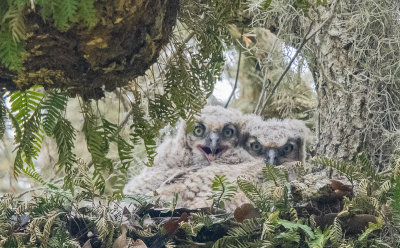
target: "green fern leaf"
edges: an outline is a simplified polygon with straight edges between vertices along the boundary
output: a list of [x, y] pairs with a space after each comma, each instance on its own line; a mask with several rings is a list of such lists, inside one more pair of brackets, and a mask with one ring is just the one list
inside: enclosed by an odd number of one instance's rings
[[324, 248], [326, 243], [328, 242], [329, 238], [329, 234], [331, 229], [329, 228], [327, 228], [322, 232], [318, 227], [315, 232], [315, 239], [309, 242], [308, 241], [309, 247], [316, 248]]
[[39, 173], [37, 173], [33, 167], [25, 167], [27, 168], [23, 168], [21, 171], [26, 175], [43, 185], [45, 185], [46, 184], [44, 180]]
[[68, 97], [66, 93], [62, 92], [50, 92], [47, 96], [43, 103], [42, 107], [43, 117], [43, 128], [45, 132], [50, 137], [53, 133], [54, 128], [61, 117], [62, 112], [65, 110], [68, 101]]
[[309, 226], [300, 223], [296, 223], [286, 220], [279, 219], [277, 223], [281, 225], [285, 228], [290, 230], [297, 231], [297, 229], [299, 229], [303, 231], [309, 238], [314, 239], [315, 237], [315, 236], [312, 230]]
[[90, 106], [87, 104], [83, 110], [84, 114], [84, 123], [83, 130], [87, 143], [88, 150], [91, 155], [93, 164], [95, 169], [93, 173], [93, 178], [95, 181], [95, 187], [100, 190], [100, 194], [103, 194], [105, 189], [105, 180], [103, 174], [105, 171], [112, 172], [113, 168], [111, 159], [107, 158], [109, 139], [107, 141], [108, 133], [104, 131], [103, 126], [96, 126], [97, 117], [90, 113]]
[[78, 0], [56, 0], [55, 2], [54, 15], [53, 13], [54, 25], [55, 27], [61, 30], [66, 30], [70, 27], [68, 22], [76, 22], [77, 20], [76, 16], [78, 8]]
[[156, 155], [156, 142], [155, 140], [158, 135], [158, 131], [161, 127], [154, 124], [145, 119], [145, 114], [140, 105], [140, 99], [136, 99], [136, 102], [132, 104], [132, 113], [135, 118], [133, 119], [133, 123], [130, 128], [133, 130], [130, 134], [132, 142], [136, 144], [140, 137], [143, 141], [147, 155], [148, 161], [144, 163], [147, 166], [152, 166], [154, 162], [154, 158]]
[[214, 180], [211, 187], [214, 192], [213, 194], [208, 197], [213, 200], [213, 206], [216, 206], [220, 208], [224, 208], [224, 201], [230, 201], [231, 198], [235, 195], [236, 191], [236, 187], [230, 182], [226, 179], [226, 175], [215, 175]]
[[264, 177], [264, 179], [273, 181], [275, 185], [275, 186], [284, 185], [286, 184], [288, 180], [288, 176], [286, 172], [277, 168], [276, 167], [272, 165], [266, 164], [266, 165], [262, 170]]
[[[19, 174], [23, 168], [23, 161], [32, 166], [32, 160], [36, 159], [40, 150], [43, 137], [43, 132], [41, 128], [41, 105], [44, 94], [31, 90], [27, 90], [23, 92], [19, 91], [13, 92], [10, 96], [11, 107], [10, 116], [13, 124], [17, 131], [15, 140], [17, 145], [15, 149], [17, 152], [17, 156], [14, 163], [14, 173], [16, 177]], [[32, 89], [36, 89], [38, 87], [32, 87]]]
[[22, 10], [18, 9], [15, 5], [12, 5], [10, 9], [7, 11], [3, 17], [3, 22], [8, 22], [9, 24], [9, 29], [12, 35], [13, 40], [15, 43], [19, 43], [21, 41], [26, 39], [26, 35], [25, 37], [26, 32], [25, 28], [24, 17]]
[[245, 179], [239, 179], [238, 178], [237, 183], [239, 187], [245, 194], [248, 199], [254, 203], [257, 207], [263, 211], [268, 211], [271, 206], [271, 202], [268, 198], [267, 192], [263, 189], [262, 185], [257, 184], [249, 181]]
[[83, 21], [87, 27], [91, 28], [95, 26], [97, 23], [96, 12], [94, 8], [94, 1], [92, 0], [80, 0], [78, 4], [78, 14]]
[[365, 245], [368, 237], [373, 231], [377, 230], [382, 229], [383, 225], [384, 227], [384, 222], [382, 218], [376, 218], [377, 223], [368, 222], [368, 228], [359, 236], [358, 241], [361, 242], [365, 242]]
[[124, 169], [128, 169], [134, 159], [133, 155], [133, 151], [134, 146], [125, 141], [119, 134], [117, 140], [118, 151], [119, 157], [122, 164], [122, 168]]
[[341, 221], [336, 217], [332, 226], [330, 233], [330, 240], [331, 240], [333, 244], [340, 244], [341, 240], [342, 240], [343, 234], [341, 223]]
[[75, 136], [75, 130], [72, 125], [70, 121], [64, 118], [60, 118], [53, 129], [53, 135], [56, 141], [58, 149], [59, 158], [57, 164], [59, 166], [59, 170], [64, 168], [67, 175], [73, 173], [72, 169], [73, 165], [76, 161], [75, 155], [73, 152]]
[[24, 50], [24, 43], [21, 41], [17, 43], [15, 42], [11, 32], [5, 28], [1, 28], [0, 31], [0, 61], [3, 65], [12, 70], [20, 71], [22, 67], [23, 61], [22, 55], [21, 54]]
[[259, 241], [257, 245], [253, 243], [255, 240], [259, 240], [259, 238], [262, 228], [262, 219], [247, 219], [240, 223], [238, 227], [233, 228], [228, 231], [227, 235], [222, 238], [218, 240], [214, 243], [213, 248], [236, 247], [259, 247]]

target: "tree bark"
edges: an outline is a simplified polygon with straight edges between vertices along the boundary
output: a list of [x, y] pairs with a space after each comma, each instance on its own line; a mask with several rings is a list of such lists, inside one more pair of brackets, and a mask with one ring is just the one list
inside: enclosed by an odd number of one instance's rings
[[376, 164], [381, 165], [388, 161], [395, 148], [399, 143], [399, 136], [396, 130], [400, 125], [398, 115], [400, 108], [399, 94], [400, 74], [398, 67], [398, 62], [400, 47], [400, 30], [398, 20], [399, 2], [388, 0], [377, 3], [373, 1], [353, 1], [349, 0], [341, 1], [328, 0], [328, 4], [305, 10], [303, 6], [296, 6], [296, 1], [275, 1], [265, 13], [266, 19], [258, 22], [268, 27], [289, 45], [296, 47], [313, 20], [314, 29], [323, 26], [320, 30], [306, 45], [302, 54], [306, 59], [314, 78], [318, 99], [316, 131], [317, 139], [316, 150], [317, 154], [339, 160], [347, 160], [351, 159], [360, 152], [366, 152]]
[[169, 37], [176, 22], [179, 0], [160, 0], [136, 1], [129, 0], [125, 1], [95, 1], [96, 16], [99, 20], [97, 25], [90, 30], [77, 24], [72, 24], [68, 30], [60, 31], [51, 24], [51, 20], [44, 21], [39, 14], [40, 10], [27, 10], [26, 18], [27, 34], [25, 58], [21, 74], [0, 66], [0, 87], [4, 87], [8, 90], [25, 89], [35, 85], [41, 85], [45, 88], [65, 89], [72, 95], [78, 94], [86, 98], [101, 98], [104, 94], [104, 90], [111, 91], [118, 87], [123, 86], [145, 72], [157, 59], [162, 48], [169, 41]]

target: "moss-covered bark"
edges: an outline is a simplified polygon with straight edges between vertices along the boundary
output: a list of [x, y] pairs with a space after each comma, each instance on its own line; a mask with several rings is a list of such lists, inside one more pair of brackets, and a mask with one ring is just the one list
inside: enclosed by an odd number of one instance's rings
[[359, 152], [366, 152], [377, 165], [386, 166], [393, 151], [399, 144], [398, 128], [400, 124], [398, 116], [400, 105], [399, 93], [400, 77], [398, 62], [400, 47], [400, 29], [398, 23], [398, 1], [388, 0], [377, 3], [373, 1], [341, 1], [329, 0], [326, 4], [322, 2], [316, 3], [309, 7], [297, 5], [298, 1], [273, 1], [267, 10], [260, 12], [254, 11], [256, 20], [262, 25], [266, 26], [287, 44], [293, 46], [298, 47], [311, 25], [311, 36], [301, 52], [303, 56], [307, 61], [314, 78], [318, 99], [316, 131], [317, 139], [316, 153], [336, 159], [350, 160]]
[[99, 20], [98, 24], [90, 30], [79, 25], [71, 25], [70, 29], [64, 32], [57, 29], [49, 22], [44, 22], [37, 11], [28, 10], [26, 16], [27, 36], [25, 57], [22, 72], [18, 74], [7, 69], [3, 66], [0, 67], [0, 87], [4, 87], [9, 90], [20, 89], [25, 89], [33, 85], [42, 85], [46, 88], [55, 88], [66, 89], [72, 95], [78, 94], [86, 98], [99, 98], [103, 96], [103, 86], [108, 92], [119, 86], [123, 86], [136, 77], [143, 74], [156, 60], [162, 47], [167, 43], [170, 34], [175, 23], [178, 10], [178, 0], [141, 0], [137, 1], [129, 0], [122, 0], [118, 1], [95, 1], [96, 14]]

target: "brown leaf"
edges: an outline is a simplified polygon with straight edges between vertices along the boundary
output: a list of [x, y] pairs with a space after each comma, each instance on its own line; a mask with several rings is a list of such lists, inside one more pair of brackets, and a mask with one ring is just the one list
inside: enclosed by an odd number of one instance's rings
[[332, 196], [335, 198], [341, 199], [342, 198], [345, 196], [351, 196], [352, 192], [352, 190], [351, 186], [343, 184], [342, 182], [335, 180], [331, 180], [331, 185], [330, 183], [331, 188], [335, 191], [332, 192]]
[[242, 222], [246, 219], [254, 218], [260, 216], [260, 214], [258, 210], [251, 204], [250, 203], [247, 203], [243, 204], [239, 207], [235, 209], [234, 214], [235, 221]]
[[331, 186], [333, 190], [334, 190], [351, 191], [352, 189], [350, 185], [346, 185], [339, 181], [335, 180], [332, 179], [331, 182]]
[[168, 222], [164, 224], [164, 228], [166, 233], [166, 235], [171, 235], [175, 234], [179, 227], [179, 223], [182, 222], [188, 222], [188, 216], [186, 212], [183, 212], [179, 219], [173, 218], [171, 218]]
[[336, 218], [338, 214], [336, 213], [330, 213], [321, 216], [311, 215], [311, 217], [315, 222], [317, 227], [319, 227], [322, 229], [323, 229], [328, 226], [332, 225], [334, 223], [334, 219]]
[[133, 247], [136, 248], [147, 248], [147, 246], [141, 239], [137, 239], [133, 244]]
[[369, 222], [376, 223], [377, 221], [375, 216], [367, 214], [357, 214], [359, 215], [355, 215], [348, 219], [348, 220], [345, 225], [345, 229], [347, 234], [359, 234], [363, 232], [368, 225]]
[[127, 228], [126, 224], [122, 224], [121, 228], [122, 232], [120, 236], [114, 241], [112, 248], [128, 248], [130, 240], [131, 239], [127, 237]]
[[322, 229], [333, 224], [335, 218], [337, 217], [342, 221], [342, 225], [347, 235], [348, 234], [358, 234], [363, 232], [368, 225], [369, 222], [376, 223], [376, 217], [372, 215], [367, 214], [347, 215], [340, 217], [339, 218], [338, 213], [330, 213], [325, 215], [319, 216], [312, 215], [311, 218], [315, 220], [316, 225]]

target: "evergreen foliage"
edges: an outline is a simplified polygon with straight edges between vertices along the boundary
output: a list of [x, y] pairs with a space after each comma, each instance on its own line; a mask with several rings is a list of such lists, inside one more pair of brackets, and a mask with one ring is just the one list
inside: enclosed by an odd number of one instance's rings
[[[16, 195], [6, 194], [0, 200], [0, 244], [7, 247], [30, 246], [50, 247], [64, 243], [70, 247], [81, 247], [89, 238], [84, 234], [89, 231], [95, 235], [91, 239], [100, 240], [102, 247], [112, 247], [120, 232], [121, 223], [127, 215], [130, 223], [136, 223], [129, 228], [129, 238], [135, 237], [145, 240], [147, 244], [183, 247], [192, 245], [204, 238], [204, 230], [223, 230], [218, 228], [229, 227], [227, 233], [219, 233], [223, 236], [209, 243], [207, 247], [327, 247], [331, 248], [346, 247], [395, 247], [399, 241], [397, 235], [389, 237], [382, 230], [389, 228], [392, 221], [399, 222], [395, 217], [391, 220], [388, 212], [384, 215], [367, 209], [361, 210], [355, 208], [357, 196], [344, 202], [344, 209], [337, 216], [331, 225], [321, 229], [313, 225], [313, 219], [308, 219], [306, 215], [299, 217], [296, 210], [291, 207], [292, 203], [289, 195], [281, 194], [280, 198], [287, 198], [283, 205], [274, 200], [273, 192], [282, 185], [275, 185], [274, 179], [278, 178], [286, 185], [284, 173], [278, 170], [271, 170], [266, 164], [266, 170], [270, 173], [265, 173], [262, 184], [267, 185], [272, 188], [266, 192], [266, 197], [270, 197], [269, 208], [261, 209], [257, 208], [259, 215], [239, 223], [235, 222], [229, 214], [218, 214], [214, 215], [206, 212], [192, 213], [187, 221], [183, 221], [172, 227], [181, 230], [175, 235], [165, 235], [164, 225], [151, 230], [144, 221], [148, 216], [146, 212], [152, 204], [158, 202], [155, 198], [139, 195], [129, 195], [122, 198], [122, 202], [134, 207], [135, 215], [131, 215], [127, 207], [122, 207], [112, 199], [105, 199], [100, 196], [95, 181], [87, 174], [88, 168], [85, 163], [79, 163], [71, 186], [75, 191], [61, 189], [55, 186], [45, 185], [44, 193], [23, 204]], [[356, 215], [359, 213], [377, 214], [376, 223], [370, 223], [358, 234], [347, 234], [346, 216]], [[398, 204], [397, 184], [384, 184], [381, 189], [372, 189], [371, 197], [378, 198], [380, 194], [388, 194], [393, 206], [393, 210], [387, 210], [395, 215]], [[219, 176], [214, 183], [220, 197], [223, 188], [228, 188], [232, 184], [226, 181], [224, 176]], [[246, 195], [257, 195], [259, 189], [245, 179], [239, 179], [254, 187], [240, 187]], [[28, 222], [25, 234], [18, 233], [24, 222]], [[75, 232], [83, 221], [85, 226], [84, 233]], [[382, 202], [378, 201], [379, 208], [386, 205], [386, 201]], [[88, 207], [77, 207], [84, 202]], [[259, 197], [253, 197], [254, 201], [259, 201]], [[360, 180], [372, 180], [366, 177]], [[98, 199], [102, 199], [104, 203], [99, 203]], [[399, 180], [392, 176], [391, 180]], [[86, 216], [83, 220], [80, 216]]]

